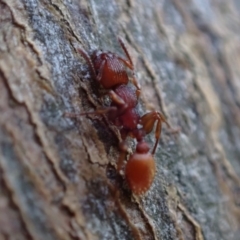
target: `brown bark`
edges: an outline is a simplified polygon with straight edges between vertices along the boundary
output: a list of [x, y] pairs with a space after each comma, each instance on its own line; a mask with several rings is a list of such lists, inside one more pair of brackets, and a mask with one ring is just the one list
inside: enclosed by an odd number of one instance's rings
[[[145, 239], [182, 239], [238, 240], [240, 231], [239, 185], [240, 181], [240, 39], [240, 6], [238, 1], [144, 0], [112, 1], [0, 0], [0, 224], [0, 239]], [[81, 47], [90, 52], [100, 48], [123, 55], [117, 40], [119, 36], [125, 41], [134, 61], [137, 77], [142, 87], [140, 106], [141, 113], [154, 109], [162, 111], [173, 127], [181, 126], [178, 138], [164, 130], [156, 155], [157, 173], [151, 189], [142, 197], [132, 196], [124, 180], [116, 175], [115, 165], [119, 155], [119, 132], [102, 116], [83, 117], [73, 121], [62, 116], [66, 112], [91, 111], [102, 106], [98, 85], [90, 78], [88, 66], [76, 50]], [[153, 147], [155, 134], [151, 134], [147, 139]], [[133, 145], [134, 141], [129, 141], [129, 146]]]

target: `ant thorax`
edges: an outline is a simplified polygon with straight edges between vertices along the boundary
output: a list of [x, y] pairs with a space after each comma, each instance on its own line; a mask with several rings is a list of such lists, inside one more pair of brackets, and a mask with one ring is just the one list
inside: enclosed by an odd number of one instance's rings
[[130, 83], [126, 85], [121, 85], [115, 88], [115, 93], [123, 100], [125, 104], [125, 108], [135, 108], [138, 103], [138, 97], [136, 93], [136, 87], [132, 84]]

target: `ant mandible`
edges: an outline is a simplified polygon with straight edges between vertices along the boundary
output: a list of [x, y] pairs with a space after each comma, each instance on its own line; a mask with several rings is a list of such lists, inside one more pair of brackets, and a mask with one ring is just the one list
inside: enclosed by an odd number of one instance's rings
[[[111, 52], [96, 51], [90, 56], [87, 52], [82, 49], [78, 49], [79, 52], [89, 65], [91, 73], [95, 81], [99, 82], [100, 86], [107, 91], [107, 93], [111, 100], [111, 105], [103, 109], [81, 114], [79, 115], [100, 114], [106, 114], [109, 120], [120, 129], [122, 140], [120, 149], [121, 153], [117, 165], [118, 165], [117, 170], [120, 172], [127, 154], [126, 138], [129, 136], [136, 139], [137, 143], [135, 152], [131, 154], [125, 168], [125, 176], [129, 186], [133, 193], [137, 195], [145, 193], [150, 187], [154, 179], [156, 168], [153, 155], [155, 154], [156, 148], [161, 134], [162, 122], [164, 122], [170, 129], [170, 126], [163, 115], [157, 111], [153, 111], [141, 116], [139, 114], [136, 108], [141, 89], [135, 77], [133, 61], [132, 60], [125, 45], [121, 39], [118, 39], [121, 46], [127, 58], [127, 60]], [[155, 137], [155, 143], [151, 153], [148, 143], [144, 139], [145, 135], [149, 134], [153, 129], [156, 122]], [[77, 114], [70, 114], [70, 117], [75, 117]]]

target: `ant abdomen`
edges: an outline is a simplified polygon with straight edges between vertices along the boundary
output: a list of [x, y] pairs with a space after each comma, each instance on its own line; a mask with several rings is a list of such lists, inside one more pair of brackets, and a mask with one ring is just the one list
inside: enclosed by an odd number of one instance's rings
[[[145, 193], [151, 186], [152, 182], [153, 182], [156, 170], [155, 161], [152, 154], [150, 152], [149, 154], [149, 149], [148, 145], [144, 142], [141, 142], [137, 144], [136, 152], [131, 155], [126, 165], [125, 172], [125, 176], [128, 183], [133, 193], [137, 195], [141, 195]], [[143, 144], [140, 147], [139, 144]]]

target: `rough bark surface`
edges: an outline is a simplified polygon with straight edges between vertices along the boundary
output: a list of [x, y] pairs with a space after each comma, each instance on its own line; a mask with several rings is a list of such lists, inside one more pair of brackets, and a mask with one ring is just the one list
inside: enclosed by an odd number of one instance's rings
[[[0, 239], [90, 239], [112, 239], [211, 240], [238, 240], [240, 232], [240, 47], [240, 5], [238, 0], [223, 1], [219, 0], [128, 0], [124, 1], [102, 0], [0, 0]], [[123, 54], [117, 41], [119, 35], [125, 41], [135, 64], [137, 78], [143, 88], [140, 106], [141, 113], [154, 109], [162, 111], [173, 127], [181, 126], [181, 131], [177, 137], [169, 134], [164, 129], [156, 155], [157, 173], [151, 189], [142, 197], [133, 196], [124, 181], [116, 175], [115, 165], [119, 155], [119, 132], [102, 116], [83, 117], [76, 120], [63, 117], [64, 112], [92, 111], [103, 105], [98, 85], [92, 81], [87, 64], [76, 51], [79, 47], [91, 52], [97, 48]], [[154, 144], [154, 133], [148, 137], [149, 143]], [[129, 146], [133, 146], [134, 142], [129, 141]]]

